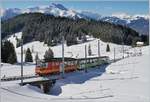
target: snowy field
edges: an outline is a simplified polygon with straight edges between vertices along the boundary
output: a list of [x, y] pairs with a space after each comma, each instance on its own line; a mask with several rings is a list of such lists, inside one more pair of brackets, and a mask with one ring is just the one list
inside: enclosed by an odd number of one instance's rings
[[[88, 46], [91, 45], [92, 55], [93, 56], [87, 56], [90, 57], [94, 57], [98, 56], [98, 39], [97, 39], [87, 36], [87, 38], [88, 42], [80, 44], [70, 46], [66, 46], [66, 43], [65, 46], [65, 51], [64, 53], [65, 57], [80, 58], [84, 58], [85, 56], [85, 45], [87, 46], [87, 50], [88, 50]], [[112, 60], [114, 57], [114, 49], [115, 47], [116, 57], [117, 58], [122, 58], [123, 54], [122, 51], [123, 53], [122, 49], [122, 45], [112, 44], [114, 43], [107, 43], [100, 40], [100, 50], [101, 56], [109, 56]], [[34, 41], [33, 42], [25, 44], [23, 47], [24, 51], [26, 51], [28, 47], [32, 51], [33, 59], [35, 59], [36, 52], [37, 53], [38, 53], [40, 59], [43, 59], [43, 57], [45, 53], [46, 49], [47, 51], [49, 47], [48, 48], [47, 44], [44, 44], [44, 42]], [[53, 47], [50, 47], [52, 49], [54, 53], [54, 57], [62, 57], [62, 46], [61, 44]], [[18, 32], [20, 33], [15, 33], [15, 38], [13, 35], [8, 38], [8, 40], [10, 40], [14, 45], [16, 48], [16, 37], [19, 38], [22, 36], [22, 32]], [[17, 48], [16, 49], [18, 62], [22, 61], [21, 60], [20, 57], [21, 59], [21, 48], [19, 47]], [[107, 44], [109, 44], [110, 48], [110, 52], [106, 52], [106, 48]], [[128, 46], [124, 46], [124, 49], [125, 51], [130, 49], [132, 47]], [[126, 56], [126, 55], [127, 54], [123, 55]]]
[[[111, 64], [107, 66], [103, 66], [93, 69], [88, 70], [88, 73], [81, 72], [77, 72], [68, 74], [66, 78], [58, 80], [53, 88], [49, 94], [44, 94], [39, 88], [28, 85], [23, 86], [19, 86], [17, 81], [1, 82], [1, 90], [0, 88], [1, 96], [1, 102], [150, 102], [150, 91], [149, 93], [150, 85], [150, 65], [149, 61], [150, 57], [150, 46], [145, 46], [147, 47], [142, 47], [142, 56], [131, 56]], [[73, 57], [84, 57], [84, 53], [83, 46], [86, 44], [91, 44], [92, 52], [93, 52], [93, 56], [97, 56], [97, 39], [93, 39], [87, 43], [76, 45], [70, 46], [65, 48], [65, 55], [69, 57], [68, 51], [71, 51], [73, 53]], [[12, 65], [4, 63], [1, 69], [1, 76], [5, 75], [7, 76], [20, 75], [20, 65]], [[113, 48], [116, 47], [116, 56], [121, 59], [122, 56], [121, 45], [111, 44], [110, 42], [111, 52], [109, 53], [106, 52], [106, 43], [101, 41], [101, 54], [105, 56], [106, 55], [113, 59]], [[33, 42], [25, 45], [24, 48], [31, 47], [31, 49], [34, 44], [34, 50], [36, 53], [40, 48], [40, 55], [42, 59], [42, 54], [48, 47], [40, 42]], [[25, 74], [34, 74], [34, 67], [36, 66], [29, 64], [24, 65]], [[59, 46], [52, 47], [55, 56], [61, 56], [61, 45], [57, 45]], [[139, 50], [138, 48], [131, 48], [128, 46], [124, 47], [130, 52], [135, 52]], [[16, 48], [18, 59], [19, 55], [20, 48]]]

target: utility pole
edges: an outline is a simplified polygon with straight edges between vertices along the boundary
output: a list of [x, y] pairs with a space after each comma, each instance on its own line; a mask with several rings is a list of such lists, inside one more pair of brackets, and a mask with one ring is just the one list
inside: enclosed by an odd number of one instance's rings
[[21, 85], [23, 85], [23, 37], [21, 40]]
[[[124, 39], [125, 31], [122, 36], [122, 45], [123, 57], [122, 57], [124, 60]], [[127, 25], [126, 26], [127, 28]]]
[[115, 52], [116, 54], [115, 49], [114, 47], [114, 63], [116, 59], [115, 58]]
[[100, 55], [101, 57], [100, 50], [100, 40], [98, 40], [98, 58], [99, 56], [98, 61], [98, 65], [100, 62]]
[[101, 56], [100, 51], [100, 40], [98, 40], [98, 57], [100, 57]]
[[87, 73], [87, 46], [85, 44], [85, 73]]
[[123, 60], [124, 58], [124, 41], [122, 45], [123, 55]]
[[64, 67], [65, 69], [64, 64], [64, 36], [62, 36], [62, 78], [64, 78], [65, 71]]

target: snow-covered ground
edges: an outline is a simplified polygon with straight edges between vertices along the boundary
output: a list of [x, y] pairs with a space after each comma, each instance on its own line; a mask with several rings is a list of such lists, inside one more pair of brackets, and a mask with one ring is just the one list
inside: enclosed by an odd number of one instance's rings
[[[51, 101], [56, 102], [150, 102], [150, 91], [149, 93], [150, 85], [150, 71], [149, 67], [150, 65], [149, 61], [150, 57], [150, 46], [141, 47], [142, 51], [142, 56], [131, 56], [111, 64], [107, 66], [103, 66], [93, 69], [88, 70], [88, 73], [80, 72], [71, 73], [67, 75], [65, 79], [61, 79], [57, 81], [55, 85], [49, 94], [44, 94], [39, 88], [28, 85], [22, 86], [17, 85], [18, 81], [1, 82], [1, 90], [0, 88], [1, 96], [1, 102], [38, 102], [47, 102]], [[91, 44], [92, 52], [97, 56], [97, 39], [93, 39], [93, 40], [83, 44], [75, 45], [68, 47], [65, 46], [65, 55], [71, 56], [66, 52], [71, 51], [74, 57], [78, 54], [79, 57], [84, 57], [84, 48], [83, 48], [85, 44]], [[2, 76], [4, 75], [8, 76], [15, 75], [20, 75], [20, 65], [12, 65], [4, 63], [1, 69]], [[122, 46], [110, 43], [111, 50], [110, 54], [106, 52], [106, 43], [101, 41], [101, 55], [107, 55], [113, 59], [113, 48], [116, 47], [116, 56], [122, 57], [122, 53], [121, 48]], [[33, 42], [29, 44], [24, 45], [24, 48], [31, 47], [32, 49], [32, 44], [36, 47], [34, 47], [35, 52], [40, 50], [41, 54], [40, 55], [42, 58], [42, 55], [48, 47], [42, 46], [43, 44], [39, 42]], [[24, 74], [34, 74], [34, 65], [28, 65], [27, 63], [24, 67]], [[61, 44], [52, 48], [54, 52], [55, 56], [61, 56]], [[138, 52], [139, 48], [131, 48], [127, 46], [124, 48], [129, 50], [127, 51], [132, 53]], [[21, 48], [17, 48], [17, 56], [18, 54]]]
[[[87, 51], [90, 44], [92, 52], [92, 56], [87, 56], [89, 57], [93, 57], [98, 56], [98, 39], [93, 38], [91, 37], [87, 37], [88, 42], [76, 45], [70, 46], [66, 46], [66, 43], [65, 46], [65, 57], [82, 58], [86, 57], [85, 56], [85, 50], [84, 48], [86, 44], [87, 46]], [[45, 42], [33, 41], [35, 42], [28, 43], [23, 46], [24, 53], [29, 47], [32, 52], [33, 59], [34, 61], [36, 53], [38, 53], [40, 59], [43, 59], [43, 57], [45, 53], [46, 49], [47, 51], [49, 47], [45, 44], [43, 43]], [[101, 56], [109, 56], [111, 60], [112, 59], [114, 58], [114, 47], [116, 50], [116, 58], [122, 58], [123, 53], [121, 45], [113, 44], [114, 43], [109, 43], [110, 48], [110, 52], [106, 52], [106, 49], [107, 43], [100, 40], [100, 48]], [[4, 63], [2, 67], [1, 71], [2, 70], [1, 74], [1, 78], [5, 76], [7, 77], [10, 76], [20, 76], [20, 74], [21, 68], [19, 64], [15, 65], [5, 64]], [[20, 39], [22, 35], [22, 32], [19, 32], [12, 35], [7, 39], [10, 40], [12, 42], [15, 47], [15, 48], [17, 55], [18, 62], [22, 61], [21, 60], [21, 49], [20, 47], [16, 48], [16, 42], [17, 44], [16, 37], [19, 39]], [[34, 64], [30, 65], [31, 64], [27, 64], [25, 65], [24, 66], [24, 75], [34, 75], [35, 73], [35, 66]], [[51, 47], [54, 53], [54, 57], [61, 57], [62, 55], [62, 45], [58, 45], [58, 46]], [[125, 51], [126, 50], [128, 50], [132, 47], [128, 46], [124, 46]], [[25, 58], [25, 52], [24, 55], [23, 55]], [[125, 53], [124, 56], [127, 56]]]
[[[150, 96], [149, 90], [150, 82], [149, 78], [150, 72], [149, 65], [150, 67], [149, 58], [150, 57], [149, 50], [149, 45], [148, 47], [144, 47], [142, 48], [143, 54], [142, 56], [130, 57], [111, 64], [107, 66], [105, 66], [98, 68], [89, 70], [88, 73], [81, 72], [77, 72], [73, 74], [69, 77], [67, 77], [64, 79], [58, 80], [56, 84], [53, 88], [52, 91], [48, 94], [43, 94], [43, 92], [39, 89], [35, 87], [28, 85], [26, 85], [22, 87], [16, 84], [8, 84], [7, 82], [7, 86], [3, 81], [1, 88], [1, 102], [17, 102], [15, 101], [25, 102], [29, 101], [34, 102], [46, 102], [50, 101], [57, 102], [107, 102], [149, 102], [150, 100], [149, 94]], [[11, 82], [9, 83], [13, 83], [15, 82]]]
[[[19, 64], [13, 65], [5, 63], [4, 62], [1, 66], [1, 78], [6, 77], [16, 76], [20, 76], [21, 74], [20, 75], [21, 69], [21, 65]], [[24, 70], [23, 74], [26, 75], [35, 75], [35, 64], [31, 64], [29, 63], [30, 64], [25, 64], [23, 67]]]
[[[87, 38], [88, 42], [80, 44], [70, 46], [66, 46], [66, 43], [65, 46], [65, 53], [64, 51], [65, 57], [82, 58], [86, 57], [85, 56], [85, 45], [87, 46], [87, 50], [88, 52], [88, 47], [90, 44], [92, 52], [92, 56], [87, 56], [90, 57], [98, 56], [98, 41], [99, 39], [88, 37]], [[115, 47], [116, 58], [122, 58], [123, 54], [122, 48], [123, 46], [121, 45], [114, 44], [112, 43], [107, 43], [100, 40], [100, 50], [101, 56], [109, 56], [112, 60], [114, 57], [114, 49]], [[33, 59], [35, 59], [35, 56], [37, 52], [38, 54], [40, 59], [43, 59], [43, 57], [45, 53], [46, 49], [47, 51], [49, 47], [47, 46], [48, 45], [43, 43], [45, 42], [34, 41], [30, 43], [28, 43], [23, 46], [24, 52], [28, 49], [26, 48], [30, 48], [31, 52], [32, 50]], [[61, 57], [62, 55], [61, 48], [62, 50], [62, 45], [61, 44], [50, 48], [52, 49], [54, 53], [54, 57]], [[15, 36], [13, 35], [8, 38], [8, 40], [10, 40], [14, 45], [16, 48], [16, 37], [19, 38], [22, 36], [22, 32], [18, 32], [20, 33], [15, 33]], [[21, 60], [21, 48], [19, 47], [17, 48], [16, 49], [18, 62], [22, 61]], [[106, 52], [106, 48], [107, 44], [109, 44], [110, 48], [110, 52]], [[132, 47], [128, 46], [124, 46], [124, 49], [124, 50], [128, 50]], [[127, 54], [123, 55], [126, 56], [126, 55]]]

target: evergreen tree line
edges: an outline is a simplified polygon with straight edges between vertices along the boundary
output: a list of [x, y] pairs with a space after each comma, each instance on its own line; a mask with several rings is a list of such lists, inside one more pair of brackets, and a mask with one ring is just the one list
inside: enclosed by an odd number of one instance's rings
[[2, 41], [1, 44], [1, 58], [2, 62], [6, 63], [10, 63], [13, 64], [17, 62], [17, 58], [15, 50], [13, 44], [9, 41]]
[[[4, 41], [2, 41], [1, 44], [1, 61], [5, 63], [8, 63], [13, 64], [17, 63], [17, 58], [14, 46], [13, 45], [10, 41], [6, 40]], [[31, 52], [30, 48], [28, 48], [25, 53], [25, 62], [33, 62], [32, 52]], [[47, 61], [54, 57], [54, 55], [53, 51], [49, 48], [45, 53], [44, 56], [44, 60]], [[36, 53], [35, 58], [36, 64], [39, 59], [38, 53]]]
[[62, 37], [63, 35], [65, 39], [68, 46], [71, 45], [76, 44], [78, 43], [77, 38], [81, 40], [86, 41], [86, 35], [92, 35], [93, 37], [100, 38], [104, 41], [107, 42], [111, 42], [119, 44], [125, 43], [123, 44], [127, 45], [131, 45], [135, 44], [136, 41], [141, 41], [148, 42], [148, 37], [143, 35], [141, 36], [135, 31], [130, 28], [119, 25], [113, 24], [107, 22], [91, 20], [79, 19], [75, 20], [67, 18], [61, 17], [55, 17], [51, 15], [47, 15], [39, 13], [31, 13], [27, 14], [22, 14], [11, 19], [4, 21], [2, 21], [2, 38], [3, 38], [16, 32], [21, 31], [23, 32], [23, 37], [24, 43], [30, 42], [33, 41], [43, 41], [50, 46], [53, 46], [58, 44], [61, 43]]

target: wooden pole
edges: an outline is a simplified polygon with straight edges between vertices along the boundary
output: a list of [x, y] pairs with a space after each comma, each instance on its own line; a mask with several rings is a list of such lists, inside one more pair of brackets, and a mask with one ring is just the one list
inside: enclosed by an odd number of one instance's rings
[[124, 58], [124, 41], [122, 46], [123, 54], [123, 60]]
[[100, 55], [101, 57], [100, 50], [100, 40], [98, 40], [98, 58], [99, 56], [98, 60], [98, 64], [100, 64]]
[[87, 73], [87, 46], [85, 44], [85, 73]]
[[21, 39], [21, 85], [23, 85], [23, 39]]
[[102, 56], [101, 55], [100, 50], [100, 40], [98, 40], [98, 57]]
[[115, 58], [115, 52], [116, 54], [115, 49], [114, 47], [114, 63], [116, 59]]
[[65, 71], [64, 67], [65, 69], [64, 64], [64, 36], [62, 36], [62, 78], [64, 78]]

